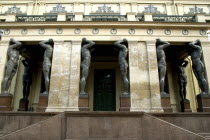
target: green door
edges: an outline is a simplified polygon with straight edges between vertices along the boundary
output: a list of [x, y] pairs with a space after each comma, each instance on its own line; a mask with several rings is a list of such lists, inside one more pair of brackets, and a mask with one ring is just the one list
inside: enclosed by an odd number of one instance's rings
[[95, 70], [94, 73], [94, 111], [116, 111], [116, 105], [115, 90], [116, 92], [115, 85], [115, 70]]

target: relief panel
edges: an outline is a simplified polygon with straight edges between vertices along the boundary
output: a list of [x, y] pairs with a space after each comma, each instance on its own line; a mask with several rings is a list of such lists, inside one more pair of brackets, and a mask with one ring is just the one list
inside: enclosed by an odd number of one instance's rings
[[166, 8], [165, 4], [138, 4], [138, 13], [143, 13], [141, 14], [145, 13], [149, 13], [162, 14], [166, 14]]
[[45, 13], [72, 13], [73, 11], [73, 4], [46, 4], [45, 11]]

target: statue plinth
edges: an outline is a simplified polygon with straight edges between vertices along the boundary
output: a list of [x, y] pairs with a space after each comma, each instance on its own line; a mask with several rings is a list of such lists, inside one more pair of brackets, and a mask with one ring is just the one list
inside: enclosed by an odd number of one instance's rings
[[198, 95], [197, 96], [198, 107], [197, 110], [199, 112], [210, 112], [210, 95], [208, 94], [204, 95], [200, 94]]
[[37, 112], [45, 112], [46, 109], [48, 105], [48, 94], [40, 94], [39, 98], [39, 102], [37, 108]]
[[26, 100], [20, 99], [19, 103], [19, 107], [18, 111], [28, 111], [28, 108], [29, 100]]
[[172, 112], [172, 110], [170, 100], [170, 94], [161, 94], [161, 104], [164, 111], [165, 112]]
[[89, 106], [89, 98], [88, 94], [82, 95], [81, 93], [79, 96], [79, 110], [82, 111], [90, 111]]
[[120, 107], [119, 111], [130, 111], [131, 104], [130, 99], [130, 95], [125, 95], [121, 94], [120, 97]]
[[0, 111], [12, 111], [12, 106], [11, 108], [13, 97], [14, 96], [10, 93], [1, 93], [0, 96]]
[[191, 101], [187, 100], [182, 101], [184, 100], [180, 101], [181, 107], [181, 112], [192, 112], [191, 108], [190, 107], [190, 102]]

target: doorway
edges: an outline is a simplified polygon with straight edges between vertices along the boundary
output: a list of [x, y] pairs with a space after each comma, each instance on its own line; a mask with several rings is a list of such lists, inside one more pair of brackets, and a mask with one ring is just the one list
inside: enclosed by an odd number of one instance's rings
[[94, 111], [116, 111], [116, 95], [115, 74], [115, 70], [113, 69], [95, 69], [94, 72]]

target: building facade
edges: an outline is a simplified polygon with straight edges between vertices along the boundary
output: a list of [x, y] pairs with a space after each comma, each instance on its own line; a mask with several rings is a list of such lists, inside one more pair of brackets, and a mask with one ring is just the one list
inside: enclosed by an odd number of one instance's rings
[[[210, 82], [210, 57], [208, 54], [210, 52], [208, 36], [207, 32], [209, 28], [210, 16], [210, 2], [203, 0], [152, 0], [148, 1], [144, 0], [119, 0], [112, 1], [92, 0], [69, 1], [63, 0], [58, 1], [36, 0], [27, 1], [23, 0], [14, 1], [12, 0], [2, 0], [0, 3], [0, 29], [4, 30], [0, 43], [1, 54], [0, 57], [0, 79], [2, 82], [4, 75], [4, 68], [7, 62], [7, 51], [11, 37], [21, 42], [25, 48], [20, 54], [19, 64], [17, 72], [12, 81], [10, 92], [12, 95], [12, 101], [10, 105], [12, 111], [17, 111], [20, 106], [20, 99], [22, 99], [24, 66], [21, 61], [27, 58], [33, 58], [34, 63], [32, 81], [29, 98], [29, 103], [28, 108], [32, 111], [60, 112], [67, 111], [80, 111], [80, 100], [91, 111], [97, 110], [104, 111], [103, 106], [112, 106], [110, 111], [119, 111], [122, 106], [122, 101], [120, 96], [124, 89], [123, 83], [121, 79], [120, 67], [118, 63], [118, 52], [115, 48], [114, 43], [125, 38], [128, 40], [128, 75], [130, 90], [129, 103], [130, 101], [130, 111], [158, 112], [168, 111], [175, 112], [181, 112], [178, 79], [175, 62], [180, 59], [184, 59], [189, 62], [186, 68], [187, 82], [187, 98], [190, 102], [190, 108], [192, 112], [197, 112], [199, 105], [197, 95], [201, 93], [197, 80], [193, 72], [191, 58], [186, 50], [186, 44], [199, 39], [203, 51], [201, 59], [205, 67], [205, 79]], [[88, 98], [79, 98], [81, 73], [81, 66], [82, 58], [81, 54], [82, 40], [84, 37], [95, 42], [94, 50], [91, 53], [91, 64], [85, 90], [89, 94]], [[48, 96], [39, 96], [43, 91], [44, 80], [42, 72], [43, 55], [44, 51], [38, 43], [51, 38], [54, 40], [51, 71], [50, 78], [50, 87]], [[156, 39], [159, 38], [170, 43], [170, 47], [165, 50], [167, 66], [165, 85], [165, 92], [170, 93], [165, 97], [161, 97], [160, 92], [159, 76], [156, 49]], [[99, 94], [107, 94], [111, 91], [111, 95], [104, 96]], [[104, 76], [113, 77], [110, 79]]]

